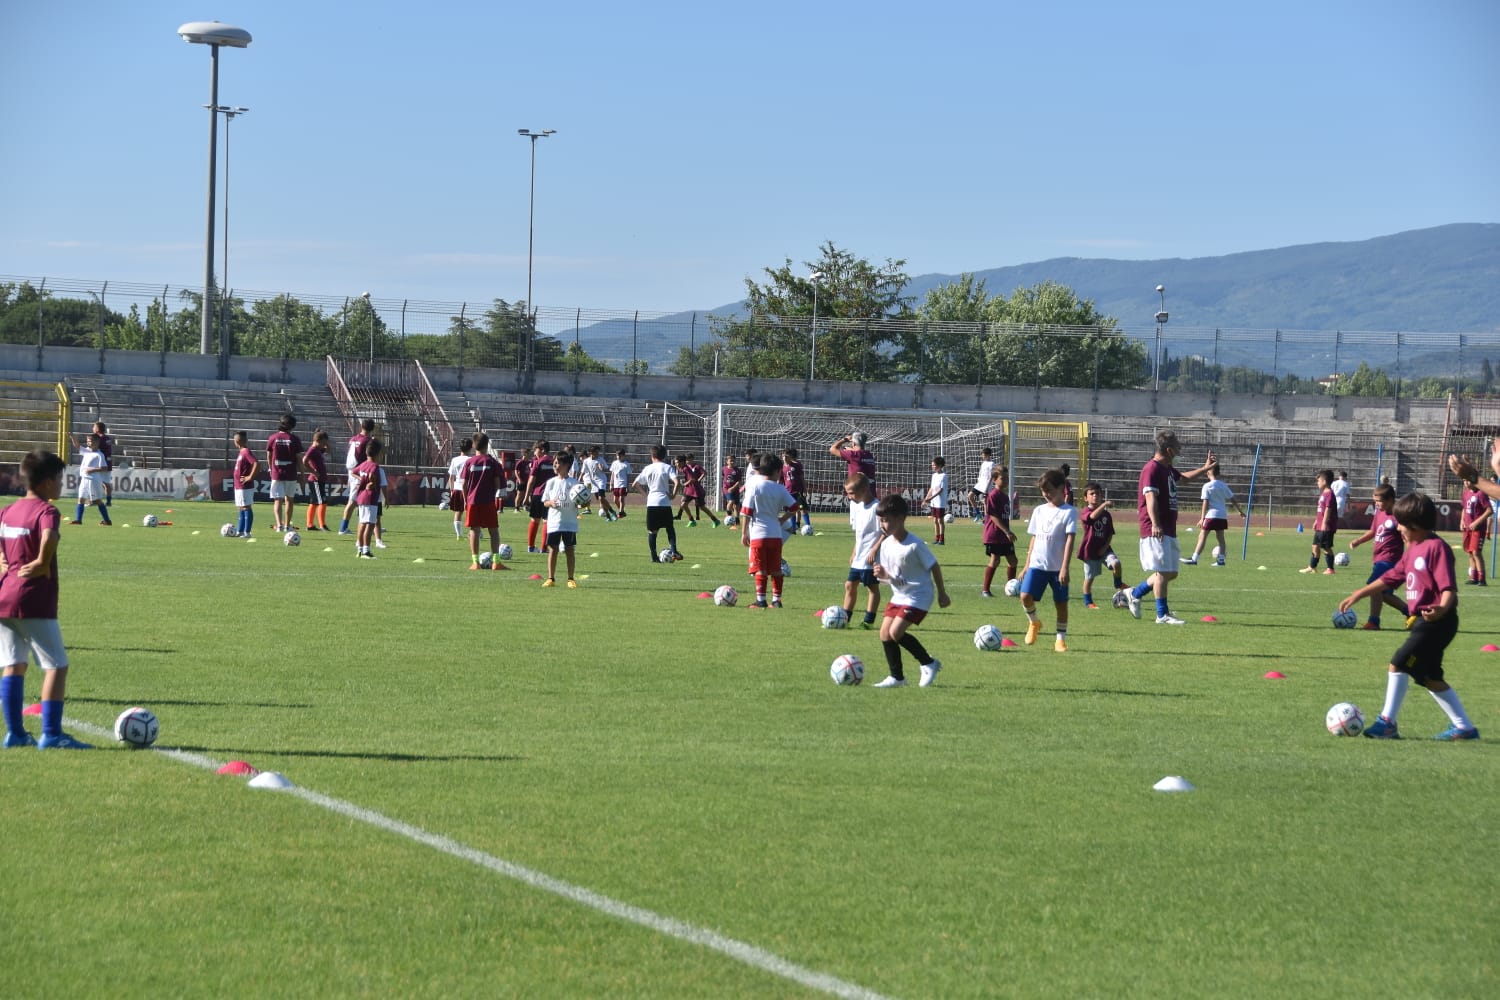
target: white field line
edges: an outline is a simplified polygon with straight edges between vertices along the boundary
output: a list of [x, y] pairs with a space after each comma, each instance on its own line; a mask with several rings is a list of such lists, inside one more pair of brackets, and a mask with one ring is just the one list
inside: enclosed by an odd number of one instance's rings
[[[484, 852], [357, 805], [294, 785], [285, 791], [329, 811], [403, 837], [550, 894], [678, 940], [712, 950], [741, 963], [833, 996], [863, 1000], [887, 1000], [883, 995], [828, 974], [806, 968], [758, 947], [616, 899]], [[225, 764], [202, 755], [168, 748], [152, 748], [155, 752], [180, 762], [215, 772]], [[68, 719], [68, 725], [100, 738], [113, 739], [113, 732], [80, 720]]]

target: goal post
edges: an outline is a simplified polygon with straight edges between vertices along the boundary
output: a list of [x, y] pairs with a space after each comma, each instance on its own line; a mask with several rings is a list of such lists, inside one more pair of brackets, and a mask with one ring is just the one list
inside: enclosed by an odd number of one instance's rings
[[48, 447], [66, 460], [69, 455], [69, 433], [71, 429], [71, 401], [64, 383], [43, 382], [0, 381], [0, 462], [10, 463], [17, 462], [28, 452], [39, 447]]
[[[1070, 466], [1075, 495], [1081, 499], [1081, 486], [1089, 477], [1088, 422], [1032, 421], [1014, 421], [1010, 470], [1012, 492], [1030, 487], [1043, 472], [1065, 463]], [[1034, 492], [1022, 496], [1036, 496]]]

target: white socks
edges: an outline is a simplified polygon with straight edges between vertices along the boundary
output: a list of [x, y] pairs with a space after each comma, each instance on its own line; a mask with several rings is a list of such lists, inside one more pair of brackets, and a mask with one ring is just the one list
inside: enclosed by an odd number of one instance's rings
[[1387, 677], [1387, 691], [1384, 705], [1380, 716], [1394, 723], [1406, 695], [1411, 678], [1409, 674], [1402, 672], [1388, 672]]
[[1474, 728], [1472, 723], [1467, 717], [1455, 689], [1450, 687], [1444, 692], [1429, 692], [1443, 709], [1454, 726], [1460, 729], [1469, 729]]

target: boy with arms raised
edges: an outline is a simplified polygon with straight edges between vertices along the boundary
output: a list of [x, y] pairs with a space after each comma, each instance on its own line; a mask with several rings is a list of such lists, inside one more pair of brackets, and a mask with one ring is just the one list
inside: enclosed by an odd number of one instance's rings
[[1083, 537], [1079, 547], [1079, 557], [1085, 566], [1084, 589], [1083, 593], [1085, 607], [1091, 609], [1098, 608], [1092, 597], [1092, 581], [1101, 575], [1106, 565], [1113, 573], [1115, 591], [1124, 590], [1121, 563], [1112, 551], [1112, 539], [1115, 533], [1110, 509], [1111, 503], [1105, 496], [1104, 488], [1098, 482], [1090, 481], [1084, 485], [1085, 508], [1079, 513]]
[[1010, 527], [1011, 497], [1008, 488], [1008, 471], [1003, 467], [992, 468], [990, 490], [985, 496], [984, 515], [985, 519], [982, 538], [988, 560], [985, 568], [981, 596], [987, 598], [993, 597], [991, 590], [992, 580], [1002, 558], [1007, 562], [1006, 582], [1015, 579], [1017, 571], [1017, 560], [1015, 552], [1015, 536]]
[[865, 586], [868, 592], [867, 604], [861, 627], [869, 630], [874, 626], [879, 605], [879, 585], [870, 562], [881, 536], [876, 502], [870, 490], [868, 481], [862, 473], [856, 473], [848, 478], [844, 486], [844, 493], [849, 503], [849, 522], [855, 537], [842, 607], [851, 621], [860, 585]]
[[1377, 739], [1399, 739], [1397, 717], [1412, 679], [1428, 690], [1450, 720], [1450, 727], [1433, 738], [1442, 741], [1477, 740], [1480, 733], [1465, 713], [1457, 692], [1445, 682], [1442, 656], [1458, 630], [1458, 599], [1453, 551], [1436, 533], [1437, 507], [1425, 494], [1411, 493], [1398, 499], [1392, 509], [1406, 548], [1397, 564], [1380, 578], [1360, 588], [1339, 604], [1342, 612], [1360, 601], [1404, 583], [1408, 607], [1416, 619], [1406, 640], [1390, 659], [1385, 701], [1379, 718], [1364, 730], [1365, 736]]
[[771, 607], [780, 608], [783, 582], [782, 565], [782, 545], [785, 535], [781, 518], [790, 513], [795, 517], [797, 501], [780, 481], [782, 461], [772, 453], [761, 457], [758, 476], [747, 484], [741, 510], [741, 544], [749, 550], [749, 571], [754, 577], [756, 592], [754, 608], [767, 608], [766, 580], [769, 576], [771, 583]]
[[[35, 746], [39, 749], [92, 749], [61, 730], [69, 664], [58, 623], [59, 586], [56, 554], [61, 516], [51, 502], [59, 497], [65, 462], [55, 454], [35, 450], [23, 457], [19, 470], [28, 490], [25, 496], [0, 511], [0, 666], [0, 704], [6, 724], [5, 749]], [[42, 735], [37, 741], [24, 729], [24, 679], [30, 656], [45, 672], [41, 691]]]
[[[1369, 530], [1348, 542], [1351, 551], [1365, 542], [1373, 540], [1372, 559], [1372, 571], [1366, 583], [1373, 583], [1395, 567], [1404, 553], [1404, 542], [1393, 512], [1396, 499], [1395, 491], [1391, 486], [1382, 484], [1373, 491], [1373, 500], [1376, 508]], [[1379, 630], [1381, 626], [1381, 608], [1384, 603], [1399, 610], [1403, 619], [1408, 615], [1406, 603], [1396, 597], [1393, 587], [1371, 597], [1369, 617], [1362, 627], [1366, 630]]]
[[931, 686], [942, 666], [908, 630], [924, 620], [935, 596], [939, 607], [947, 608], [952, 602], [944, 587], [941, 569], [935, 556], [923, 541], [905, 529], [910, 507], [901, 494], [891, 494], [880, 501], [876, 509], [883, 536], [877, 550], [876, 578], [891, 585], [892, 594], [881, 623], [880, 636], [890, 675], [874, 686], [881, 689], [906, 686], [901, 654], [903, 649], [912, 654], [919, 664], [919, 687]]
[[1065, 503], [1066, 477], [1060, 469], [1051, 469], [1041, 475], [1036, 484], [1045, 502], [1034, 508], [1028, 523], [1028, 532], [1031, 536], [1028, 552], [1026, 572], [1022, 579], [1020, 599], [1028, 621], [1024, 644], [1034, 645], [1042, 627], [1036, 608], [1036, 601], [1050, 587], [1053, 593], [1057, 625], [1054, 647], [1056, 652], [1066, 652], [1069, 590], [1069, 567], [1076, 543], [1078, 516], [1077, 509]]

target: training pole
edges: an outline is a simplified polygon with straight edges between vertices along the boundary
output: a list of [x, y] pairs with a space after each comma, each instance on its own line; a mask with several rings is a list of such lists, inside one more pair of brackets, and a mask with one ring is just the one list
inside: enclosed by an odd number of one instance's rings
[[1375, 473], [1375, 484], [1378, 485], [1382, 482], [1383, 464], [1383, 442], [1378, 446], [1377, 453], [1377, 461]]
[[1261, 445], [1257, 443], [1255, 456], [1252, 467], [1252, 471], [1245, 508], [1245, 526], [1242, 547], [1242, 561], [1248, 557], [1248, 540], [1250, 536], [1251, 520], [1255, 491], [1255, 486], [1259, 460], [1261, 453]]

